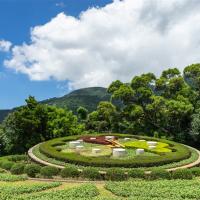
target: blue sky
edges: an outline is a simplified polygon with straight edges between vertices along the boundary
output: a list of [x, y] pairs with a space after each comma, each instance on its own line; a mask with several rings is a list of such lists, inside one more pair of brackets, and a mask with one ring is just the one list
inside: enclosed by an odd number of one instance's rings
[[[10, 41], [15, 45], [19, 45], [25, 42], [29, 42], [30, 38], [30, 28], [38, 25], [42, 25], [48, 22], [51, 18], [55, 17], [58, 13], [63, 12], [73, 16], [78, 16], [80, 12], [85, 10], [89, 7], [96, 6], [103, 6], [112, 1], [108, 0], [40, 0], [0, 0], [0, 40], [2, 39]], [[0, 109], [10, 108], [24, 104], [24, 99], [30, 95], [35, 96], [38, 100], [42, 100], [48, 98], [56, 96], [60, 96], [68, 92], [67, 86], [67, 81], [57, 81], [53, 80], [45, 81], [32, 81], [25, 75], [17, 73], [12, 70], [8, 69], [3, 66], [3, 60], [7, 58], [9, 55], [3, 52], [0, 52], [0, 89], [1, 93], [0, 100]]]

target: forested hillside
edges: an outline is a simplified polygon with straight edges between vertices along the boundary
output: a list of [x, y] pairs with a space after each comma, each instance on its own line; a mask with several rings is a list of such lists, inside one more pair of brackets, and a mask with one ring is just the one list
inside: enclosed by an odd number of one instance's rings
[[[110, 99], [111, 95], [107, 93], [106, 88], [100, 87], [93, 87], [89, 88], [85, 88], [73, 91], [70, 93], [62, 97], [48, 99], [41, 102], [41, 103], [50, 105], [54, 105], [58, 107], [67, 108], [75, 113], [76, 113], [77, 108], [81, 106], [86, 108], [89, 112], [94, 111], [97, 107], [98, 103], [101, 101], [107, 101]], [[11, 110], [0, 110], [0, 123], [6, 117]]]

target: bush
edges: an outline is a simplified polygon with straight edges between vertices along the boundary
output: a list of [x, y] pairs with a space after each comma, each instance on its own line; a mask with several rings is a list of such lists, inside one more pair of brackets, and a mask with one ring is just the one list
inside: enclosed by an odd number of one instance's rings
[[190, 170], [194, 176], [200, 176], [200, 167], [193, 167], [195, 168], [191, 168]]
[[66, 167], [63, 169], [62, 169], [60, 173], [61, 177], [66, 178], [71, 177], [75, 178], [73, 177], [77, 177], [81, 174], [80, 173], [76, 167], [72, 166], [68, 166]]
[[128, 172], [128, 177], [135, 178], [145, 178], [146, 174], [145, 174], [144, 170], [140, 169], [133, 169]]
[[10, 170], [12, 174], [17, 174], [15, 175], [22, 174], [24, 173], [24, 169], [25, 165], [21, 163], [17, 163], [13, 165]]
[[46, 167], [42, 167], [40, 170], [40, 174], [44, 177], [47, 178], [51, 178], [59, 173], [59, 169], [54, 167], [48, 166], [44, 166]]
[[26, 165], [24, 171], [29, 177], [34, 177], [32, 178], [36, 177], [36, 173], [37, 174], [40, 172], [41, 166], [40, 166], [36, 164], [28, 164], [30, 165]]
[[155, 169], [153, 170], [152, 170], [148, 177], [148, 179], [152, 180], [159, 179], [171, 179], [171, 173], [164, 169]]
[[28, 156], [26, 155], [12, 155], [7, 159], [10, 161], [16, 162], [19, 161], [27, 161], [28, 160]]
[[108, 169], [106, 173], [105, 178], [106, 180], [117, 181], [122, 181], [127, 179], [127, 175], [125, 174], [123, 170], [115, 168], [116, 169]]
[[193, 177], [193, 176], [192, 172], [188, 169], [179, 169], [172, 172], [172, 178], [175, 179], [192, 179]]
[[87, 178], [91, 180], [101, 180], [102, 178], [102, 176], [97, 169], [93, 168], [85, 168], [85, 170], [84, 168], [81, 174], [81, 175], [83, 178]]
[[1, 168], [6, 170], [10, 170], [14, 164], [14, 162], [8, 161], [2, 161], [1, 164]]

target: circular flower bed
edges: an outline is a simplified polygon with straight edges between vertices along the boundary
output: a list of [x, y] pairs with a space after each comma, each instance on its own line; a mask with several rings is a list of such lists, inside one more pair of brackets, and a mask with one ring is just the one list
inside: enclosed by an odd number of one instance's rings
[[[106, 135], [96, 135], [76, 136], [72, 136], [54, 139], [41, 144], [39, 148], [41, 153], [45, 154], [47, 156], [67, 163], [71, 163], [79, 165], [87, 166], [108, 167], [124, 167], [128, 168], [137, 167], [144, 167], [159, 166], [173, 162], [176, 162], [190, 157], [191, 152], [188, 148], [181, 144], [176, 143], [171, 141], [139, 136], [128, 135], [122, 134], [112, 134], [114, 137], [114, 142], [103, 144], [103, 142], [108, 141], [104, 139]], [[127, 151], [127, 156], [120, 158], [113, 158], [112, 153], [112, 148], [115, 148], [115, 144], [120, 145]], [[69, 141], [76, 141], [79, 140], [83, 140], [84, 152], [78, 151], [78, 152], [74, 149], [69, 148]], [[147, 145], [147, 141], [152, 141], [157, 142], [156, 148], [150, 149]], [[137, 148], [142, 148], [145, 150], [145, 154], [139, 155], [134, 154]], [[93, 148], [100, 149], [101, 154], [100, 152], [97, 156], [91, 153]], [[104, 147], [106, 149], [110, 148], [110, 151], [103, 151]], [[92, 146], [94, 145], [100, 145], [98, 146]]]

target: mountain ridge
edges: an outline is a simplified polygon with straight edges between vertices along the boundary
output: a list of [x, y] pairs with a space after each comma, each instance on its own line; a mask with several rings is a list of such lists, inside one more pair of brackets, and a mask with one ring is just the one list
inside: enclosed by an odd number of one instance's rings
[[[84, 88], [75, 90], [61, 97], [55, 97], [40, 101], [40, 103], [45, 104], [52, 105], [63, 108], [67, 108], [75, 113], [78, 107], [81, 106], [85, 107], [90, 112], [94, 111], [100, 101], [109, 101], [111, 96], [111, 95], [107, 93], [107, 88], [101, 87], [87, 87], [89, 88]], [[4, 110], [0, 110], [0, 122], [2, 122], [5, 117], [11, 112], [14, 110], [12, 109], [8, 109]]]

